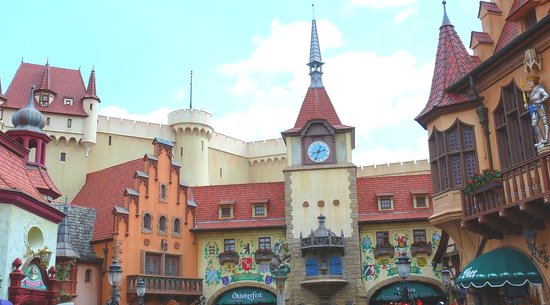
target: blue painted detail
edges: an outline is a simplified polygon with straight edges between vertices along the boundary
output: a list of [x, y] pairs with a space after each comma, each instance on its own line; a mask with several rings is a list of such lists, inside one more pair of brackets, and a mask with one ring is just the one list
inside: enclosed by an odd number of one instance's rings
[[318, 274], [318, 261], [315, 257], [311, 257], [306, 260], [306, 276], [317, 276]]
[[342, 258], [339, 256], [332, 256], [330, 259], [330, 266], [329, 273], [333, 275], [342, 275]]

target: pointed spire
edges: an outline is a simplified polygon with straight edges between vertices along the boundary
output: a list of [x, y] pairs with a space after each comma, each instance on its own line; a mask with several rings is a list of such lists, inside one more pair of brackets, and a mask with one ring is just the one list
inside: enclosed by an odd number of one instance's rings
[[439, 29], [439, 38], [430, 94], [427, 104], [420, 114], [415, 118], [421, 125], [425, 127], [427, 123], [425, 120], [428, 112], [438, 107], [465, 102], [470, 100], [470, 96], [463, 94], [446, 92], [447, 87], [459, 80], [475, 68], [478, 62], [473, 60], [469, 54], [453, 26], [450, 22], [447, 16], [445, 7], [446, 1], [443, 1], [444, 9], [444, 14], [443, 23]]
[[322, 66], [324, 63], [322, 62], [319, 41], [317, 31], [316, 20], [312, 18], [311, 42], [310, 49], [310, 60], [308, 64], [310, 68], [310, 73], [311, 81], [310, 88], [318, 88], [323, 87], [322, 78]]
[[72, 246], [71, 242], [70, 233], [69, 213], [68, 206], [66, 201], [63, 208], [63, 212], [66, 216], [60, 224], [58, 229], [57, 242], [57, 247], [56, 256], [61, 257], [75, 258], [80, 256], [76, 252]]
[[96, 82], [95, 71], [95, 67], [93, 67], [91, 72], [90, 75], [86, 92], [84, 98], [88, 98], [95, 99], [98, 101], [100, 101], [100, 100], [96, 93]]
[[52, 83], [51, 77], [51, 73], [50, 66], [48, 61], [48, 59], [44, 69], [44, 73], [41, 85], [40, 90], [47, 90], [52, 91], [52, 86], [51, 81]]
[[444, 15], [443, 17], [442, 26], [445, 25], [452, 25], [447, 15], [446, 8], [446, 4], [447, 2], [445, 0], [443, 1], [442, 2], [444, 10]]

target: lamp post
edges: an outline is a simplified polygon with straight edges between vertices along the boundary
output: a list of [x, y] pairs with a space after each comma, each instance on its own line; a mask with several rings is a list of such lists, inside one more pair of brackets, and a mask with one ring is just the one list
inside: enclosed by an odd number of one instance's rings
[[402, 288], [398, 290], [396, 294], [400, 296], [408, 303], [411, 298], [411, 294], [413, 294], [414, 290], [409, 288], [406, 284], [406, 280], [410, 274], [411, 270], [411, 263], [409, 258], [405, 253], [400, 253], [397, 259], [396, 265], [398, 274], [402, 279]]
[[140, 305], [144, 305], [144, 297], [146, 290], [145, 282], [144, 282], [143, 278], [140, 277], [137, 282], [136, 291], [137, 297], [138, 295], [138, 304]]
[[119, 305], [118, 300], [120, 299], [120, 295], [117, 288], [120, 284], [122, 276], [122, 268], [119, 263], [117, 259], [114, 259], [109, 267], [108, 272], [108, 279], [109, 283], [112, 287], [111, 296], [111, 298], [108, 304], [109, 305]]
[[445, 267], [444, 267], [441, 272], [441, 278], [444, 285], [446, 297], [446, 304], [449, 304], [450, 297], [449, 297], [451, 285], [451, 277], [450, 270]]

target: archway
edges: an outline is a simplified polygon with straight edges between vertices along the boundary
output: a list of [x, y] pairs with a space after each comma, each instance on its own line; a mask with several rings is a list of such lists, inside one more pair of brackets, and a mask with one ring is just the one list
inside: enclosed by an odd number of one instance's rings
[[367, 299], [369, 305], [409, 304], [435, 305], [441, 301], [446, 301], [446, 295], [439, 281], [433, 278], [423, 277], [424, 276], [411, 275], [406, 281], [402, 281], [399, 277], [396, 276], [381, 282], [371, 288]]
[[219, 291], [213, 295], [208, 303], [210, 305], [238, 305], [243, 304], [266, 305], [272, 305], [276, 304], [276, 296], [273, 288], [268, 286], [262, 287], [258, 285], [236, 285]]

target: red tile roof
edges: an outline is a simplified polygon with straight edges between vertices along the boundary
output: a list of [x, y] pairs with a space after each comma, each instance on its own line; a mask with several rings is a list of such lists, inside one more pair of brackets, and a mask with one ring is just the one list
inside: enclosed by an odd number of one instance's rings
[[21, 192], [45, 204], [48, 204], [44, 198], [33, 183], [33, 181], [27, 167], [24, 156], [29, 152], [3, 132], [0, 131], [0, 192], [2, 189], [11, 191], [16, 190]]
[[417, 117], [416, 120], [421, 122], [424, 115], [438, 107], [461, 103], [469, 100], [469, 96], [464, 94], [449, 93], [445, 91], [447, 87], [460, 79], [476, 67], [479, 61], [472, 60], [465, 47], [454, 28], [451, 24], [445, 24], [440, 27], [439, 40], [437, 50], [433, 77], [430, 95], [425, 107]]
[[513, 20], [514, 21], [521, 17], [526, 12], [531, 8], [536, 6], [537, 5], [539, 1], [525, 0], [514, 0], [513, 4], [507, 17], [507, 19]]
[[5, 101], [6, 99], [6, 98], [3, 94], [1, 82], [1, 78], [0, 81], [0, 99], [1, 101]]
[[124, 200], [123, 194], [125, 189], [134, 187], [134, 174], [136, 170], [143, 170], [144, 164], [142, 159], [138, 159], [130, 161], [92, 173], [87, 174], [86, 178], [86, 182], [83, 187], [72, 201], [73, 204], [96, 209], [97, 213], [96, 221], [94, 227], [93, 241], [106, 239], [112, 237], [114, 232], [112, 211], [115, 206], [119, 206], [123, 204]]
[[495, 53], [504, 47], [509, 43], [515, 39], [519, 34], [519, 26], [517, 22], [513, 21], [506, 21], [503, 27], [503, 29], [495, 48]]
[[41, 166], [37, 166], [29, 165], [28, 168], [30, 178], [33, 183], [38, 190], [42, 193], [50, 196], [54, 199], [58, 198], [61, 194], [61, 193], [53, 182], [47, 171]]
[[[285, 201], [284, 182], [274, 182], [272, 183], [257, 183], [209, 186], [194, 187], [193, 190], [194, 199], [198, 206], [196, 213], [197, 230], [228, 229], [232, 230], [248, 228], [285, 227]], [[252, 217], [252, 211], [251, 202], [258, 202], [258, 198], [269, 198], [269, 203], [267, 203], [267, 218]], [[234, 219], [226, 220], [219, 220], [219, 203], [223, 201], [235, 201], [233, 207]]]
[[[480, 11], [482, 7], [486, 9], [488, 12], [498, 14], [502, 14], [502, 11], [495, 2], [490, 2], [480, 1]], [[479, 18], [479, 14], [478, 12], [478, 16]]]
[[474, 37], [479, 43], [493, 44], [494, 42], [493, 40], [488, 33], [484, 32], [478, 32], [472, 31], [471, 35], [472, 37], [472, 41]]
[[[359, 222], [398, 221], [414, 219], [427, 219], [433, 212], [431, 201], [428, 208], [414, 208], [413, 199], [413, 194], [418, 194], [420, 189], [427, 192], [431, 200], [432, 190], [431, 175], [427, 174], [420, 175], [381, 176], [373, 177], [361, 177], [357, 178], [357, 187]], [[391, 193], [393, 197], [393, 210], [389, 211], [379, 211], [377, 194]]]
[[100, 101], [99, 97], [97, 96], [96, 89], [96, 84], [95, 71], [96, 70], [92, 69], [89, 79], [88, 86], [86, 92], [85, 98], [91, 98]]
[[353, 127], [347, 126], [342, 124], [328, 95], [324, 87], [316, 88], [309, 87], [302, 104], [301, 108], [294, 126], [295, 127], [282, 133], [287, 133], [299, 131], [305, 126], [308, 121], [315, 119], [324, 119], [331, 125], [337, 129], [348, 129]]
[[[50, 90], [54, 91], [56, 94], [54, 101], [47, 107], [43, 107], [35, 103], [36, 109], [43, 113], [56, 113], [80, 116], [87, 116], [82, 106], [81, 99], [86, 95], [86, 89], [80, 71], [76, 70], [54, 67], [49, 67], [51, 78]], [[3, 104], [5, 108], [18, 109], [25, 107], [28, 102], [31, 84], [37, 86], [43, 84], [45, 70], [45, 66], [27, 63], [21, 63], [13, 79], [6, 92], [7, 101]], [[73, 105], [65, 105], [63, 101], [64, 97], [73, 98]]]

